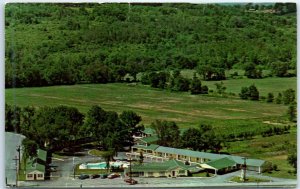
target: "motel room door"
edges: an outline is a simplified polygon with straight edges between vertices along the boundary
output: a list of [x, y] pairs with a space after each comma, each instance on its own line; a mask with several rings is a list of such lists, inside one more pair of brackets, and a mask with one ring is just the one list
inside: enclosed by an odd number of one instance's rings
[[175, 171], [172, 171], [172, 177], [175, 177]]

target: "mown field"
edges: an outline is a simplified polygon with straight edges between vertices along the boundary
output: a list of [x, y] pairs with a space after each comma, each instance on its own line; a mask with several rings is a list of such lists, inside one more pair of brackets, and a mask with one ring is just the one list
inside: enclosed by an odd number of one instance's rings
[[[129, 84], [89, 84], [65, 86], [59, 86], [35, 88], [6, 89], [6, 103], [22, 106], [32, 105], [38, 107], [46, 105], [50, 106], [63, 105], [74, 106], [78, 108], [81, 112], [86, 113], [92, 105], [98, 104], [105, 109], [120, 112], [124, 110], [131, 110], [135, 111], [142, 116], [144, 124], [149, 125], [154, 119], [164, 119], [177, 122], [180, 127], [188, 127], [195, 126], [202, 122], [211, 123], [216, 126], [229, 125], [243, 125], [262, 124], [267, 121], [272, 121], [280, 119], [286, 112], [288, 106], [279, 105], [270, 103], [241, 100], [238, 97], [234, 98], [225, 98], [209, 95], [191, 95], [188, 93], [178, 93], [153, 89], [148, 86]], [[296, 78], [268, 78], [266, 79], [258, 80], [254, 81], [260, 91], [265, 91], [265, 93], [275, 91], [282, 91], [291, 87], [296, 89]], [[252, 80], [241, 79], [239, 80], [230, 80], [224, 81], [228, 91], [238, 93], [240, 86], [249, 85], [245, 82], [251, 83]], [[210, 89], [215, 89], [214, 83], [210, 82]]]
[[[60, 86], [33, 88], [6, 89], [6, 103], [21, 106], [31, 105], [36, 107], [64, 105], [77, 107], [81, 112], [86, 113], [92, 105], [98, 105], [107, 110], [113, 110], [120, 113], [125, 110], [133, 110], [142, 116], [142, 122], [145, 126], [149, 126], [155, 119], [162, 119], [176, 122], [182, 128], [195, 127], [202, 123], [207, 123], [212, 125], [217, 133], [232, 133], [236, 134], [241, 132], [250, 131], [257, 133], [270, 127], [277, 126], [282, 126], [289, 124], [286, 116], [287, 106], [261, 101], [255, 102], [256, 101], [241, 100], [237, 97], [225, 97], [210, 95], [191, 95], [188, 93], [177, 93], [164, 90], [160, 90], [139, 84], [113, 83], [115, 84], [87, 84], [64, 86]], [[268, 160], [277, 164], [280, 170], [271, 174], [271, 175], [280, 177], [295, 178], [293, 174], [287, 173], [294, 169], [286, 162], [287, 154], [284, 144], [296, 144], [296, 127], [292, 126], [290, 133], [282, 135], [277, 135], [269, 137], [262, 137], [259, 134], [250, 140], [231, 142], [229, 148], [223, 150], [230, 153]], [[229, 92], [239, 93], [240, 86], [247, 86], [254, 82], [258, 89], [264, 93], [273, 92], [280, 92], [289, 88], [296, 89], [296, 78], [268, 78], [259, 80], [241, 79], [223, 81]], [[211, 89], [215, 89], [214, 82], [206, 82]]]

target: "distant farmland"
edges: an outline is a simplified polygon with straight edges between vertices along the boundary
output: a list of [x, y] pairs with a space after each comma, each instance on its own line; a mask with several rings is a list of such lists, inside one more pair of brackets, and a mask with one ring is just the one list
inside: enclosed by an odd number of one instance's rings
[[[6, 89], [6, 103], [22, 106], [30, 105], [35, 107], [64, 105], [77, 107], [81, 112], [86, 113], [92, 105], [98, 105], [107, 110], [113, 110], [119, 112], [126, 110], [131, 110], [135, 111], [142, 116], [143, 122], [146, 126], [156, 119], [163, 119], [176, 122], [181, 127], [193, 127], [199, 125], [199, 123], [209, 123], [220, 128], [227, 127], [233, 127], [237, 130], [244, 128], [234, 126], [242, 126], [251, 125], [263, 127], [267, 124], [262, 122], [277, 120], [285, 114], [287, 106], [263, 102], [256, 102], [245, 100], [241, 100], [237, 97], [223, 98], [223, 97], [208, 95], [199, 95], [195, 96], [188, 93], [180, 93], [170, 92], [166, 90], [157, 90], [144, 85], [120, 84], [116, 83], [114, 84], [89, 84], [35, 88]], [[280, 83], [278, 78], [267, 78], [269, 79], [255, 80], [255, 83], [259, 89], [265, 92], [282, 91], [292, 86], [296, 87], [296, 78], [280, 78]], [[254, 80], [243, 80], [232, 80], [224, 81], [227, 91], [238, 92], [238, 87], [234, 85], [247, 86]], [[208, 84], [211, 89], [215, 89], [212, 82]], [[239, 83], [235, 82], [242, 81]]]

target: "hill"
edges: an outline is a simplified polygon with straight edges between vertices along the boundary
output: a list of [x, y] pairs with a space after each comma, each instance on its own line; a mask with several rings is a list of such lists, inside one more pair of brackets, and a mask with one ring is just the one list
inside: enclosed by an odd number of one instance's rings
[[[296, 18], [295, 14], [280, 15], [276, 14], [247, 12], [245, 6], [224, 6], [213, 4], [132, 4], [40, 4], [36, 3], [24, 4], [6, 4], [5, 11], [5, 42], [6, 48], [5, 61], [6, 87], [40, 86], [73, 84], [85, 82], [92, 83], [102, 83], [123, 81], [125, 75], [129, 74], [134, 77], [140, 72], [170, 69], [185, 69], [202, 68], [207, 64], [221, 71], [233, 68], [244, 69], [245, 65], [252, 63], [260, 68], [273, 69], [273, 64], [295, 69], [296, 65]], [[261, 5], [261, 9], [265, 8]]]

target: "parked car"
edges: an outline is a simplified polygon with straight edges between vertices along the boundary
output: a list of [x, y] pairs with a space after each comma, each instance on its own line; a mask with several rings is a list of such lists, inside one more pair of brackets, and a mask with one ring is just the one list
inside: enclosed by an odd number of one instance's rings
[[106, 178], [112, 179], [116, 178], [120, 176], [118, 173], [113, 173], [107, 176], [109, 177]]
[[93, 174], [92, 176], [91, 174], [91, 179], [99, 178], [101, 176], [98, 174]]
[[103, 179], [107, 178], [108, 176], [108, 174], [100, 174], [100, 178]]
[[81, 174], [78, 178], [81, 180], [88, 179], [89, 177], [89, 175], [83, 174]]
[[129, 179], [124, 179], [125, 182], [131, 184], [129, 185], [134, 185], [138, 183], [137, 181], [131, 178], [127, 178]]

